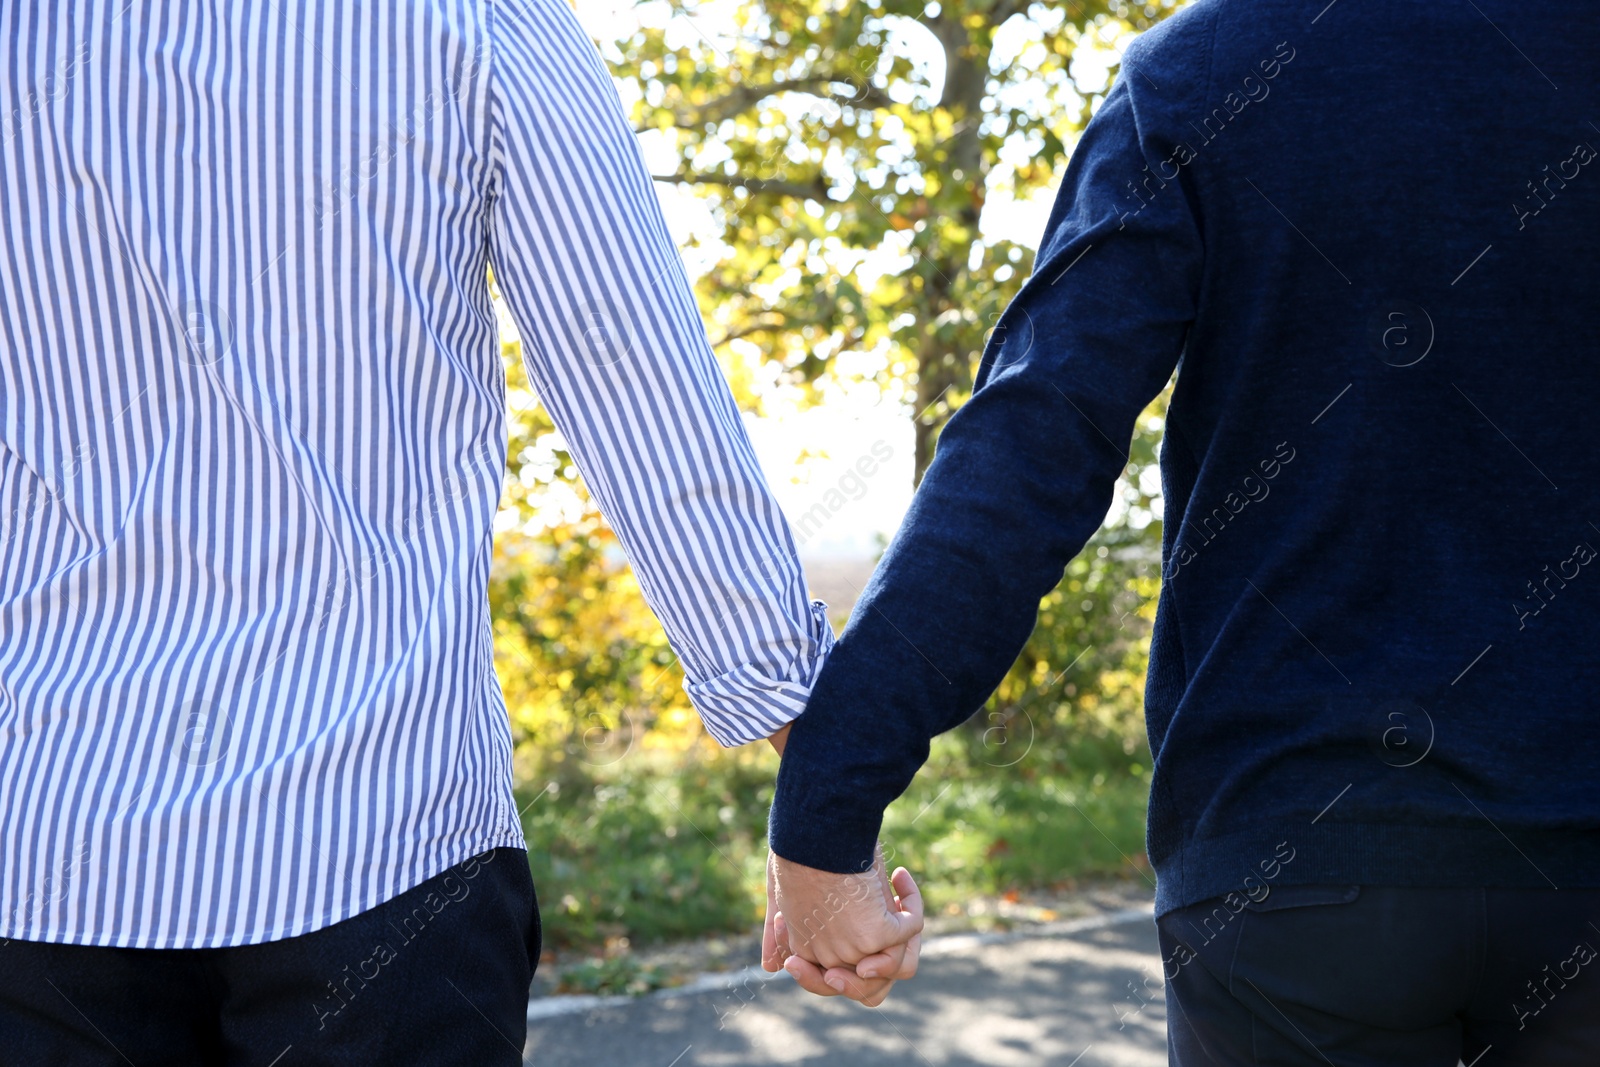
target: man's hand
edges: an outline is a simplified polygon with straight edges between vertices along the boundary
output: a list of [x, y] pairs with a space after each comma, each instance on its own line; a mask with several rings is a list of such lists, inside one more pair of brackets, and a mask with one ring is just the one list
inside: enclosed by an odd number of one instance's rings
[[872, 870], [859, 874], [836, 874], [813, 869], [769, 853], [767, 915], [763, 940], [763, 967], [771, 973], [784, 968], [808, 991], [825, 996], [846, 995], [871, 1007], [882, 1003], [895, 981], [916, 975], [923, 919], [921, 894], [908, 871], [899, 867], [891, 880], [885, 876], [881, 854]]

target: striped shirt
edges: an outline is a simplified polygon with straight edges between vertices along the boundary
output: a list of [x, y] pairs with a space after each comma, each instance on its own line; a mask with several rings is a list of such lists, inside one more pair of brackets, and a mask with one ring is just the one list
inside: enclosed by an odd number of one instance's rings
[[39, 0], [0, 6], [7, 61], [0, 75], [0, 731], [0, 936], [123, 947], [210, 947], [263, 942], [313, 931], [367, 910], [488, 847], [525, 845], [512, 790], [510, 729], [493, 662], [486, 589], [506, 452], [505, 385], [486, 273], [491, 267], [522, 334], [527, 369], [684, 663], [689, 692], [714, 738], [729, 746], [765, 736], [799, 714], [833, 636], [820, 605], [808, 601], [789, 530], [762, 475], [717, 365], [614, 86], [564, 0], [412, 0], [354, 5], [292, 0], [230, 6], [161, 0]]

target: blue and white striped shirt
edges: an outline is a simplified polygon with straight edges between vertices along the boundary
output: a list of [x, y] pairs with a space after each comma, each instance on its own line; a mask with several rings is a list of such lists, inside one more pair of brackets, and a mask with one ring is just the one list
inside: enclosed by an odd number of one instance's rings
[[228, 946], [301, 935], [366, 910], [487, 847], [525, 845], [511, 789], [511, 736], [493, 664], [486, 590], [506, 446], [505, 387], [485, 269], [492, 267], [520, 329], [529, 373], [623, 544], [686, 669], [689, 691], [712, 735], [730, 745], [764, 736], [799, 714], [833, 636], [820, 606], [808, 601], [789, 532], [745, 437], [612, 83], [564, 0], [411, 0], [359, 5], [293, 0], [234, 6], [159, 0], [42, 0], [0, 6], [7, 62], [0, 76], [0, 852], [0, 936], [127, 948]]

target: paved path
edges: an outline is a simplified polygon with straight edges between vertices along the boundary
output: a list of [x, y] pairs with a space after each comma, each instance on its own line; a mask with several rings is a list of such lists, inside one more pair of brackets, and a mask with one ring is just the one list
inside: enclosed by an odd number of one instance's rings
[[[535, 1001], [531, 1009], [527, 1061], [539, 1067], [700, 1067], [735, 1065], [826, 1063], [843, 1067], [970, 1067], [976, 1065], [1003, 1067], [1164, 1067], [1166, 1059], [1158, 948], [1150, 912], [1145, 909], [1107, 914], [1022, 935], [954, 936], [930, 941], [917, 980], [899, 986], [884, 1007], [874, 1011], [840, 999], [823, 1000], [804, 993], [784, 974], [763, 981], [758, 971], [632, 1001], [560, 998]], [[1147, 990], [1143, 1009], [1128, 983]]]

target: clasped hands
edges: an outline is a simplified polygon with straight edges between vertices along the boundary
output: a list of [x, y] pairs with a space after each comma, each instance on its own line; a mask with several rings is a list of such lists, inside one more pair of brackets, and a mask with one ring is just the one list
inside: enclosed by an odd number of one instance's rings
[[[870, 870], [848, 875], [817, 870], [769, 853], [767, 868], [767, 902], [761, 960], [768, 973], [784, 969], [807, 991], [823, 996], [844, 995], [874, 1008], [884, 1001], [895, 981], [913, 977], [917, 972], [924, 906], [916, 883], [907, 869], [897, 868], [889, 878], [880, 849]], [[770, 740], [781, 755], [788, 731], [787, 726]]]
[[873, 1008], [882, 1003], [895, 981], [913, 977], [917, 972], [923, 916], [922, 899], [911, 874], [902, 867], [886, 878], [881, 852], [871, 870], [856, 874], [835, 874], [796, 864], [770, 853], [767, 867], [768, 897], [762, 949], [763, 967], [770, 972], [785, 969], [807, 991], [824, 996], [844, 995]]

